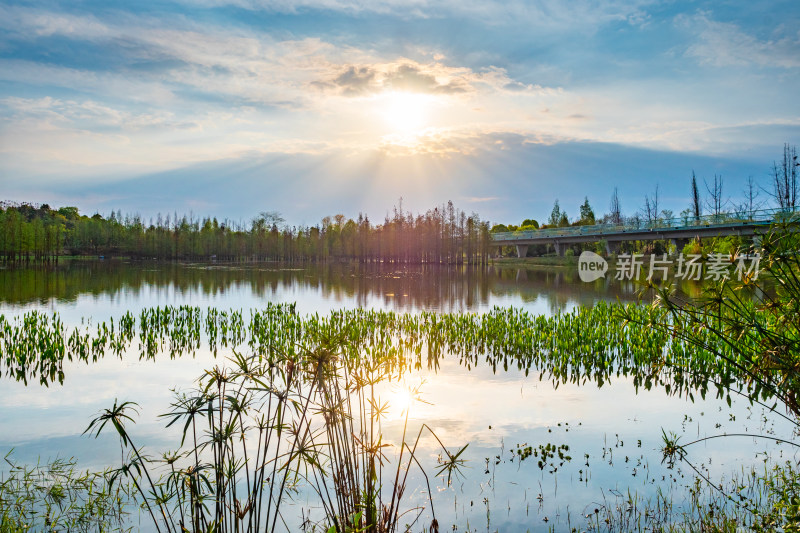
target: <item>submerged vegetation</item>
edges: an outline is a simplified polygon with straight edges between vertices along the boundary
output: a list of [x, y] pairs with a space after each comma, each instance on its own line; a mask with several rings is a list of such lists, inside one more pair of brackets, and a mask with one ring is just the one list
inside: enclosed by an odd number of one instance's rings
[[[494, 369], [512, 367], [549, 376], [555, 384], [593, 382], [600, 387], [614, 376], [632, 376], [634, 384], [648, 389], [661, 384], [667, 392], [704, 396], [710, 389], [722, 396], [747, 376], [716, 353], [731, 354], [731, 347], [699, 327], [694, 334], [708, 346], [699, 348], [658, 328], [625, 326], [626, 322], [662, 323], [667, 313], [660, 308], [600, 303], [592, 307], [580, 307], [569, 313], [546, 317], [514, 308], [496, 308], [484, 314], [422, 312], [414, 315], [361, 309], [333, 311], [329, 316], [300, 316], [293, 305], [271, 304], [246, 316], [239, 310], [202, 309], [189, 306], [147, 308], [137, 316], [128, 313], [115, 320], [68, 329], [58, 316], [34, 311], [10, 320], [0, 315], [0, 367], [5, 375], [17, 380], [37, 379], [43, 384], [64, 380], [63, 360], [95, 361], [109, 353], [120, 357], [130, 350], [143, 358], [154, 358], [159, 353], [168, 353], [171, 357], [192, 354], [205, 346], [214, 353], [221, 348], [247, 347], [255, 354], [266, 354], [278, 349], [292, 357], [297, 354], [297, 344], [329, 338], [347, 339], [343, 356], [361, 364], [385, 362], [393, 369], [437, 368], [440, 359], [449, 354], [469, 369], [484, 362]], [[758, 380], [746, 384], [753, 399], [767, 398], [773, 391]], [[680, 326], [687, 330], [693, 327], [687, 322]]]
[[92, 473], [78, 470], [75, 459], [58, 459], [43, 465], [28, 466], [18, 464], [10, 453], [4, 457], [5, 464], [0, 477], [0, 532], [65, 531], [90, 532], [121, 529], [125, 518], [125, 507], [128, 500], [126, 486], [108, 483], [112, 472]]
[[588, 531], [629, 532], [712, 532], [716, 533], [746, 531], [769, 533], [774, 531], [795, 532], [800, 531], [800, 475], [796, 462], [786, 461], [781, 464], [740, 472], [724, 483], [712, 484], [698, 476], [689, 487], [684, 505], [678, 505], [668, 493], [659, 491], [655, 498], [645, 498], [631, 491], [605, 495], [594, 511], [585, 517]]

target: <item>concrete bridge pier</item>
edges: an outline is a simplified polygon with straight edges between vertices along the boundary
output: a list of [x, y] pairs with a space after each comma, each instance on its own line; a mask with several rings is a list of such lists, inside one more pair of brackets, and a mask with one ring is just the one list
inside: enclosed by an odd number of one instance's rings
[[618, 241], [606, 241], [606, 251], [607, 255], [617, 254], [620, 248], [620, 242]]
[[557, 256], [564, 256], [566, 248], [566, 245], [563, 244], [558, 241], [553, 242], [555, 250]]
[[690, 241], [690, 239], [680, 238], [674, 238], [670, 239], [670, 243], [676, 247], [676, 255], [680, 255], [685, 247]]
[[528, 245], [516, 245], [516, 250], [518, 258], [522, 258], [526, 257], [528, 249]]
[[752, 242], [753, 242], [753, 246], [756, 251], [761, 252], [762, 248], [761, 243], [761, 235], [753, 235]]

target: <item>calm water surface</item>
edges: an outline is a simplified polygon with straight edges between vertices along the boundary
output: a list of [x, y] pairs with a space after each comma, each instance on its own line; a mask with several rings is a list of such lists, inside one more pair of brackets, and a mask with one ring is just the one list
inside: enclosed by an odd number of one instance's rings
[[570, 309], [577, 305], [591, 305], [600, 300], [634, 301], [637, 286], [629, 281], [622, 285], [612, 280], [600, 279], [593, 283], [582, 283], [573, 268], [454, 268], [435, 266], [367, 266], [338, 264], [306, 267], [258, 265], [235, 266], [218, 264], [130, 263], [119, 261], [73, 261], [50, 268], [0, 268], [0, 304], [7, 315], [32, 309], [52, 309], [71, 316], [92, 316], [96, 318], [156, 305], [179, 304], [244, 309], [263, 306], [267, 302], [297, 302], [300, 313], [326, 312], [332, 309], [360, 307], [401, 311], [429, 310], [450, 311], [483, 311], [495, 306], [520, 306], [537, 313], [553, 313]]
[[[637, 391], [629, 379], [621, 378], [599, 389], [596, 385], [553, 384], [515, 371], [493, 373], [488, 364], [469, 370], [446, 358], [437, 372], [423, 371], [405, 375], [406, 386], [421, 384], [425, 401], [411, 407], [412, 424], [428, 423], [451, 449], [468, 443], [466, 477], [449, 486], [436, 479], [436, 513], [445, 530], [509, 531], [580, 528], [594, 508], [630, 491], [643, 496], [654, 496], [657, 490], [673, 494], [677, 506], [684, 502], [691, 475], [685, 466], [668, 469], [660, 463], [661, 429], [684, 434], [684, 441], [721, 432], [773, 431], [780, 436], [790, 436], [791, 427], [734, 397], [733, 405], [711, 398], [693, 403], [660, 390]], [[273, 265], [243, 266], [74, 261], [52, 268], [0, 269], [0, 312], [11, 317], [32, 310], [58, 311], [69, 326], [87, 320], [99, 321], [160, 304], [242, 309], [259, 308], [270, 302], [297, 302], [298, 312], [327, 314], [332, 309], [361, 307], [410, 312], [425, 310], [485, 312], [495, 306], [519, 306], [533, 313], [552, 314], [605, 300], [636, 301], [637, 286], [602, 279], [590, 284], [581, 283], [573, 268], [491, 268], [487, 270], [434, 267], [285, 266]], [[156, 362], [108, 357], [95, 364], [65, 363], [65, 385], [25, 385], [4, 379], [0, 383], [0, 454], [13, 449], [17, 461], [29, 462], [74, 456], [85, 469], [117, 465], [120, 455], [119, 442], [108, 433], [97, 440], [81, 435], [93, 415], [118, 399], [138, 401], [142, 413], [132, 434], [153, 453], [176, 447], [176, 431], [165, 430], [157, 415], [168, 410], [172, 389], [187, 390], [204, 369], [222, 362], [205, 352], [173, 361], [162, 355]], [[693, 459], [719, 480], [757, 462], [756, 452], [787, 456], [788, 451], [750, 439], [728, 439], [689, 449]], [[518, 446], [536, 446], [568, 444], [571, 460], [553, 469], [540, 469], [534, 456], [523, 462], [512, 459]], [[402, 427], [399, 409], [386, 423], [386, 440], [399, 443]], [[388, 385], [382, 398], [391, 402], [401, 386]], [[409, 501], [426, 501], [420, 487], [411, 492]], [[432, 442], [426, 443], [429, 460], [437, 454]]]

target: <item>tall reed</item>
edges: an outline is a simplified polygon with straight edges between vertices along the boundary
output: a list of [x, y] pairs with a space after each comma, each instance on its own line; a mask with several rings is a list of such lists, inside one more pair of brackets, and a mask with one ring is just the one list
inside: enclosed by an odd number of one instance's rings
[[[374, 533], [395, 532], [409, 510], [421, 517], [422, 509], [404, 509], [404, 495], [410, 468], [415, 465], [428, 478], [416, 453], [423, 431], [433, 432], [424, 424], [415, 438], [407, 438], [408, 416], [401, 441], [393, 445], [384, 441], [380, 421], [385, 412], [375, 386], [391, 377], [391, 360], [377, 358], [366, 368], [360, 360], [347, 356], [357, 350], [347, 338], [317, 336], [313, 342], [294, 345], [291, 353], [278, 348], [245, 356], [234, 350], [228, 364], [207, 371], [190, 394], [177, 394], [171, 410], [163, 416], [169, 426], [181, 426], [181, 441], [177, 449], [153, 458], [135, 443], [129, 427], [138, 406], [126, 401], [101, 412], [85, 431], [96, 436], [111, 426], [118, 434], [126, 458], [115, 474], [131, 481], [139, 500], [158, 532], [209, 531], [222, 533], [292, 530], [284, 511], [286, 500], [303, 488], [318, 496], [312, 505], [322, 509], [317, 518], [310, 519], [305, 527], [333, 532], [360, 531]], [[438, 474], [457, 474], [464, 448], [452, 453], [434, 436], [447, 458], [438, 465]], [[427, 489], [432, 521], [421, 530], [439, 531]]]

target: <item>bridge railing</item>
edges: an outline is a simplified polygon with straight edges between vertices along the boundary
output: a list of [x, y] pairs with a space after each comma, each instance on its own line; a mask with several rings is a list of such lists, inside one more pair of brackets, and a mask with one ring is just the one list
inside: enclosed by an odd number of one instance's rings
[[497, 241], [512, 241], [516, 240], [581, 236], [610, 234], [661, 229], [672, 229], [679, 230], [700, 227], [705, 228], [719, 226], [730, 226], [738, 224], [761, 223], [767, 224], [773, 222], [784, 220], [800, 215], [800, 210], [772, 209], [764, 209], [742, 212], [733, 212], [710, 215], [703, 215], [699, 217], [689, 216], [662, 218], [649, 222], [637, 218], [621, 224], [602, 224], [548, 228], [536, 230], [523, 230], [492, 233], [492, 240]]

